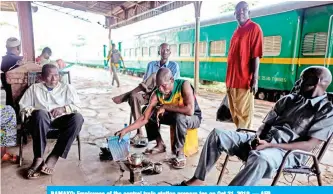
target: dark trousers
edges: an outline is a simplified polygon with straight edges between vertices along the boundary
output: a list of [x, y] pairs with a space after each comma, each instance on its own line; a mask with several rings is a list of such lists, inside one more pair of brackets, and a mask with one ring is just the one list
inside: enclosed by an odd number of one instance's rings
[[66, 158], [72, 144], [75, 139], [80, 132], [82, 126], [84, 121], [82, 115], [78, 113], [74, 113], [62, 116], [52, 121], [50, 116], [48, 112], [44, 110], [34, 110], [28, 124], [32, 136], [33, 142], [34, 158], [43, 157], [46, 145], [48, 133], [51, 133], [57, 131], [58, 136], [57, 141], [52, 151], [52, 153], [65, 159]]
[[[187, 133], [187, 129], [194, 128], [199, 128], [201, 123], [201, 121], [199, 117], [195, 115], [189, 116], [179, 113], [169, 112], [165, 112], [161, 118], [160, 119], [160, 124], [163, 124], [175, 126], [174, 143], [172, 146], [172, 150], [176, 153], [181, 149], [184, 147], [186, 135]], [[156, 138], [161, 137], [160, 130], [159, 126], [157, 125], [156, 118], [156, 114], [153, 114], [153, 115], [149, 121], [146, 125], [146, 129], [148, 140], [151, 141], [156, 140]]]

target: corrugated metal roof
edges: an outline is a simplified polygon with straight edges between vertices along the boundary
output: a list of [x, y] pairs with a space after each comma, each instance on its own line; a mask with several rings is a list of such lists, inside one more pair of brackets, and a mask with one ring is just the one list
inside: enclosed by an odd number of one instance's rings
[[[112, 28], [118, 28], [124, 26], [153, 17], [162, 13], [176, 9], [194, 2], [192, 1], [35, 1], [51, 5], [77, 10], [103, 15], [106, 17], [105, 26], [109, 26]], [[1, 11], [16, 11], [16, 7], [15, 2], [3, 1], [1, 3]]]

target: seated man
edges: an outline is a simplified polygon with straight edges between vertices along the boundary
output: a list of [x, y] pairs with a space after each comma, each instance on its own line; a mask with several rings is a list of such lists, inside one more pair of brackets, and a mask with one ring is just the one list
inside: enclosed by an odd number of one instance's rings
[[[60, 83], [59, 80], [58, 68], [54, 65], [50, 64], [45, 64], [42, 69], [42, 77], [43, 83], [37, 83], [28, 88], [20, 101], [21, 114], [31, 115], [27, 124], [32, 136], [33, 144], [34, 160], [27, 173], [27, 178], [35, 178], [39, 176], [39, 170], [45, 174], [52, 174], [56, 163], [59, 157], [66, 158], [72, 144], [74, 140], [80, 131], [84, 120], [82, 116], [79, 112], [78, 104], [80, 101], [75, 89], [69, 84]], [[59, 136], [55, 145], [52, 151], [44, 163], [43, 155], [45, 150], [47, 133], [54, 129], [59, 129]]]
[[49, 47], [45, 47], [42, 51], [41, 55], [36, 58], [36, 63], [37, 63], [43, 66], [43, 65], [48, 64], [51, 62], [50, 57], [52, 56], [52, 52], [50, 48]]
[[[223, 151], [230, 155], [236, 155], [246, 162], [245, 166], [236, 176], [229, 185], [255, 185], [263, 178], [270, 178], [276, 172], [282, 161], [284, 155], [287, 151], [296, 149], [308, 151], [312, 150], [323, 141], [327, 141], [333, 131], [333, 108], [332, 103], [328, 101], [326, 91], [332, 80], [332, 76], [329, 70], [323, 67], [309, 67], [302, 72], [300, 80], [300, 88], [299, 92], [293, 93], [286, 96], [279, 100], [265, 118], [262, 125], [257, 132], [257, 136], [250, 134], [226, 130], [214, 129], [208, 136], [200, 157], [198, 166], [193, 176], [190, 180], [181, 182], [181, 185], [203, 185], [207, 172], [209, 172], [221, 155]], [[297, 154], [291, 154], [286, 163], [286, 167], [290, 168], [302, 164], [307, 157]]]
[[23, 60], [23, 56], [20, 56], [21, 50], [21, 42], [16, 38], [12, 37], [7, 39], [6, 43], [6, 47], [7, 51], [5, 56], [2, 57], [1, 66], [1, 81], [6, 93], [6, 105], [10, 105], [10, 106], [14, 107], [14, 103], [13, 101], [11, 85], [7, 83], [6, 77], [6, 73], [12, 69], [16, 68], [20, 65]]
[[178, 168], [184, 168], [186, 164], [186, 159], [183, 151], [187, 129], [190, 128], [198, 128], [201, 123], [201, 111], [194, 95], [194, 90], [189, 82], [181, 79], [175, 80], [174, 79], [171, 72], [168, 68], [160, 68], [156, 75], [156, 84], [157, 88], [152, 95], [148, 106], [144, 113], [131, 125], [116, 133], [121, 138], [127, 133], [141, 127], [146, 124], [146, 130], [149, 141], [156, 140], [157, 145], [152, 149], [148, 149], [144, 152], [147, 154], [166, 152], [166, 148], [160, 133], [159, 130], [159, 123], [175, 126], [175, 134], [174, 138], [175, 140], [172, 148], [176, 156], [172, 163], [173, 167]]
[[[323, 141], [327, 141], [333, 131], [333, 108], [332, 103], [328, 101], [326, 91], [332, 80], [332, 76], [329, 70], [323, 67], [309, 67], [302, 72], [300, 80], [300, 91], [286, 96], [279, 100], [265, 118], [262, 125], [257, 132], [257, 138], [254, 134], [243, 133], [227, 130], [214, 129], [208, 136], [202, 151], [197, 168], [193, 176], [190, 180], [181, 182], [181, 185], [200, 185], [204, 182], [206, 175], [211, 169], [219, 158], [223, 151], [230, 155], [236, 155], [246, 162], [245, 166], [236, 176], [229, 185], [255, 185], [263, 178], [271, 178], [273, 174], [277, 171], [282, 161], [285, 154], [288, 150], [293, 150], [297, 149], [307, 151], [311, 151]], [[308, 158], [303, 155], [293, 154], [288, 157], [285, 167], [290, 168], [300, 165]]]
[[[162, 56], [160, 61], [153, 61], [148, 64], [146, 72], [143, 79], [144, 81], [141, 83], [134, 89], [124, 94], [112, 98], [115, 103], [119, 104], [126, 101], [129, 103], [134, 120], [137, 120], [142, 115], [141, 110], [141, 106], [147, 104], [149, 101], [150, 96], [154, 89], [156, 84], [155, 81], [156, 72], [163, 67], [170, 69], [174, 78], [174, 79], [178, 79], [180, 76], [179, 66], [176, 62], [170, 61], [168, 59], [171, 53], [170, 51], [170, 47], [166, 42], [160, 45], [158, 54]], [[143, 135], [142, 129], [138, 128], [137, 133], [132, 140], [133, 141], [139, 140]]]

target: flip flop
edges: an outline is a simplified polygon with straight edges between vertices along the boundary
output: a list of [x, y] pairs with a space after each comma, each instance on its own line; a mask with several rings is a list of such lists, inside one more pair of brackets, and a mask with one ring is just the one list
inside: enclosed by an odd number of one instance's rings
[[179, 158], [175, 157], [177, 158], [170, 159], [172, 160], [170, 161], [172, 166], [177, 169], [182, 169], [186, 167], [186, 159], [185, 157]]
[[163, 149], [160, 149], [155, 147], [151, 149], [146, 149], [143, 153], [143, 154], [148, 155], [153, 154], [157, 154], [166, 152], [166, 148], [164, 145]]
[[[44, 166], [42, 166], [41, 172], [47, 175], [52, 175], [54, 172], [54, 168], [52, 168], [48, 167], [45, 163]], [[50, 170], [47, 170], [48, 169]]]

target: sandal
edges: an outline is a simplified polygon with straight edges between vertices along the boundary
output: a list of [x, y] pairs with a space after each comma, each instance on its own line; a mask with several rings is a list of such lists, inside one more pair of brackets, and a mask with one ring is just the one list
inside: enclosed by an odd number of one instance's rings
[[30, 167], [27, 172], [27, 179], [35, 179], [40, 177], [40, 172], [38, 172], [44, 164], [44, 160], [39, 166], [35, 168], [36, 169]]
[[45, 163], [42, 167], [41, 172], [47, 175], [52, 175], [54, 172], [54, 168], [52, 168], [48, 167]]
[[186, 183], [186, 181], [183, 181], [179, 184], [175, 184], [172, 186], [188, 186]]
[[180, 157], [176, 157], [176, 158], [171, 159], [171, 161], [170, 161], [172, 166], [177, 169], [182, 169], [186, 167], [186, 158], [184, 157], [178, 158]]
[[17, 155], [13, 154], [5, 153], [1, 160], [3, 162], [9, 161], [16, 164], [17, 163], [19, 162], [19, 158], [21, 158]]
[[40, 172], [37, 172], [37, 169], [34, 169], [30, 168], [29, 170], [28, 168], [27, 177], [29, 179], [35, 179], [40, 177]]
[[137, 147], [146, 147], [148, 144], [148, 138], [142, 137], [140, 137], [136, 139], [133, 143], [134, 146]]
[[160, 149], [155, 147], [151, 149], [149, 149], [147, 148], [143, 153], [143, 154], [148, 155], [153, 154], [157, 154], [166, 152], [166, 148], [164, 145], [163, 149]]
[[135, 144], [135, 142], [137, 142], [140, 138], [140, 136], [138, 135], [136, 135], [130, 139], [130, 144]]
[[99, 155], [100, 159], [100, 160], [104, 161], [105, 160], [113, 160], [110, 150], [107, 148], [103, 148], [101, 147], [100, 149], [101, 151]]

